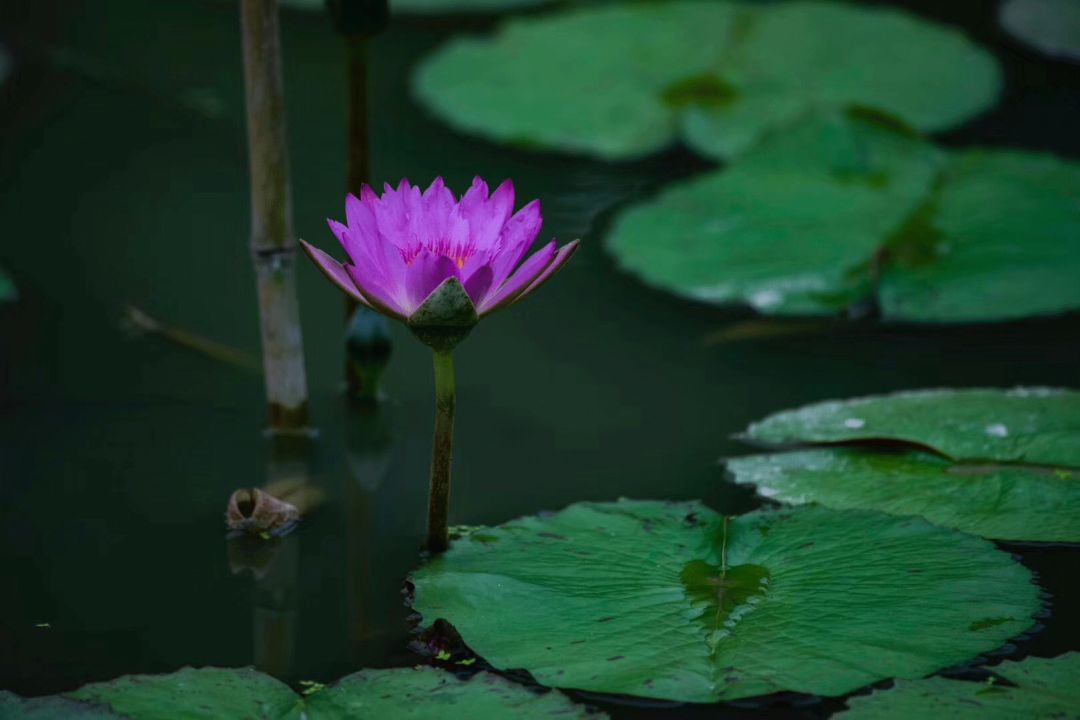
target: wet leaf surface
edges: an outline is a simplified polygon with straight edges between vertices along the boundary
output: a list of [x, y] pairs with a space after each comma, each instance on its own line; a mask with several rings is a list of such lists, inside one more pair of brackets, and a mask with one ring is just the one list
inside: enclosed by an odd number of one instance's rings
[[850, 448], [825, 448], [730, 459], [726, 464], [737, 483], [756, 485], [759, 495], [788, 504], [816, 503], [836, 509], [875, 509], [898, 515], [918, 515], [936, 524], [995, 539], [1027, 541], [1080, 542], [1080, 470], [1059, 470], [1004, 465], [956, 464], [938, 456], [920, 452], [874, 452]]
[[[710, 702], [788, 690], [836, 696], [887, 677], [918, 677], [994, 648], [1029, 627], [1040, 600], [1027, 570], [987, 542], [913, 518], [811, 507], [753, 513], [727, 520], [699, 503], [622, 502], [576, 504], [550, 516], [522, 518], [484, 531], [484, 542], [466, 537], [412, 575], [415, 608], [428, 624], [441, 617], [454, 625], [474, 651], [498, 668], [524, 668], [544, 685], [697, 702]], [[718, 593], [734, 587], [730, 601]], [[1001, 619], [990, 625], [978, 624], [984, 618]]]
[[745, 435], [749, 440], [775, 444], [824, 443], [876, 440], [900, 441], [932, 449], [954, 460], [1014, 462], [1080, 468], [1080, 391], [1046, 388], [1016, 388], [1009, 390], [979, 388], [920, 390], [845, 400], [828, 401], [777, 413], [750, 425]]

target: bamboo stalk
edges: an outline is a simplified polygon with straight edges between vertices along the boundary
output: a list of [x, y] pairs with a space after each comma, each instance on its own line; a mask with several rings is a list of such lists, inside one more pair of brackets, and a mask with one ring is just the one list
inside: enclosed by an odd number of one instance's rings
[[245, 91], [251, 191], [251, 251], [255, 267], [270, 429], [271, 433], [293, 433], [304, 430], [308, 423], [308, 397], [296, 287], [295, 269], [297, 245], [293, 228], [286, 137], [280, 35], [276, 0], [241, 0], [240, 6], [243, 44]]

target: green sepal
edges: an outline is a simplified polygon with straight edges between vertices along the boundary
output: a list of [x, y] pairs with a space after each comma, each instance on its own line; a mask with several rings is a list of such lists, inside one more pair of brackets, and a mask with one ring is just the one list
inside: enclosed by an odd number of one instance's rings
[[417, 338], [436, 351], [450, 351], [466, 337], [479, 320], [475, 306], [458, 279], [452, 277], [447, 279], [434, 290], [407, 320], [407, 325]]

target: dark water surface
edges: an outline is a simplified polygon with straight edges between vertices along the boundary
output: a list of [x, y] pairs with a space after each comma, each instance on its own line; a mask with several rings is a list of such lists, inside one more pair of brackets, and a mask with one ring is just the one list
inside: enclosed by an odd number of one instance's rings
[[[263, 435], [262, 383], [258, 373], [122, 328], [128, 303], [163, 321], [258, 355], [254, 280], [247, 251], [248, 207], [238, 22], [234, 3], [211, 0], [50, 0], [0, 4], [0, 36], [16, 55], [16, 72], [0, 92], [0, 215], [5, 220], [0, 263], [14, 275], [23, 298], [0, 309], [0, 685], [23, 695], [59, 692], [126, 673], [170, 671], [184, 665], [258, 665], [290, 682], [333, 679], [362, 667], [415, 664], [400, 588], [422, 541], [433, 404], [430, 353], [397, 327], [384, 411], [375, 417], [348, 412], [340, 394], [342, 299], [306, 262], [300, 267], [300, 292], [314, 420], [321, 432], [307, 461], [277, 461]], [[1080, 385], [1080, 317], [971, 328], [882, 327], [868, 322], [802, 335], [716, 345], [704, 338], [750, 315], [697, 306], [651, 291], [616, 271], [600, 243], [610, 209], [707, 166], [679, 148], [637, 164], [617, 165], [510, 150], [458, 135], [428, 116], [407, 94], [408, 72], [421, 56], [455, 31], [485, 29], [485, 20], [399, 20], [374, 43], [374, 179], [426, 183], [436, 174], [462, 189], [476, 173], [494, 181], [513, 176], [521, 199], [543, 198], [546, 236], [583, 237], [583, 248], [557, 280], [515, 309], [484, 322], [457, 353], [459, 392], [453, 523], [492, 523], [585, 499], [701, 498], [724, 513], [752, 509], [752, 494], [726, 484], [716, 459], [745, 450], [728, 436], [768, 412], [820, 399], [927, 386]], [[344, 51], [320, 16], [287, 12], [284, 33], [296, 226], [301, 236], [332, 247], [324, 217], [343, 215]], [[1025, 51], [995, 28], [990, 3], [924, 4], [923, 13], [965, 26], [1005, 63], [1009, 85], [1001, 107], [942, 140], [949, 145], [1004, 144], [1080, 157], [1080, 71]], [[278, 477], [304, 477], [327, 493], [324, 505], [277, 549], [263, 577], [231, 572], [221, 517], [230, 492]], [[1080, 604], [1076, 547], [1007, 546], [1039, 575], [1053, 605], [1041, 631], [1019, 642], [1014, 652], [1049, 656], [1080, 647], [1080, 621], [1065, 609]], [[668, 716], [672, 709], [601, 704], [618, 716]], [[792, 705], [784, 699], [771, 712], [815, 716], [839, 704]]]

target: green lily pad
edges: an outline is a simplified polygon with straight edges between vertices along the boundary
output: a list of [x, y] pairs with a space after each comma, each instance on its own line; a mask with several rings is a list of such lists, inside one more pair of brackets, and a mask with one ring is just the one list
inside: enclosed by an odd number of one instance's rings
[[835, 509], [876, 509], [896, 515], [918, 515], [934, 523], [993, 539], [1031, 541], [1080, 542], [1080, 472], [1004, 465], [955, 464], [938, 456], [916, 451], [877, 453], [851, 448], [824, 448], [730, 459], [726, 464], [737, 483], [756, 485], [760, 495], [787, 504], [817, 503]]
[[806, 314], [833, 314], [871, 293], [871, 262], [876, 252], [929, 196], [942, 159], [938, 150], [876, 116], [866, 113], [832, 113], [814, 116], [756, 146], [728, 168], [667, 189], [658, 198], [623, 211], [615, 221], [606, 243], [621, 267], [641, 277], [645, 282], [693, 299], [719, 303], [744, 302], [765, 313]]
[[637, 3], [571, 9], [548, 16], [510, 20], [489, 38], [456, 38], [425, 61], [416, 74], [414, 86], [417, 97], [450, 125], [494, 140], [623, 160], [652, 153], [681, 138], [705, 154], [726, 159], [742, 151], [768, 133], [813, 110], [863, 105], [885, 111], [922, 130], [935, 131], [955, 125], [994, 104], [1002, 81], [994, 59], [957, 32], [894, 10], [827, 2], [749, 3], [678, 0], [664, 3]]
[[1080, 61], [1080, 0], [1008, 0], [1001, 6], [1000, 20], [1003, 27], [1022, 41], [1051, 56]]
[[413, 81], [416, 96], [450, 124], [498, 140], [618, 159], [650, 154], [670, 144], [677, 135], [676, 115], [661, 95], [674, 83], [709, 71], [744, 9], [731, 3], [669, 2], [574, 9], [544, 17], [509, 20], [490, 38], [461, 37], [453, 40], [421, 64]]
[[1058, 313], [1080, 307], [1080, 202], [1080, 166], [1048, 155], [1000, 151], [974, 151], [957, 155], [946, 169], [934, 207], [929, 231], [901, 245], [881, 278], [880, 299], [883, 315], [890, 319], [921, 322], [984, 322]]
[[918, 677], [992, 649], [1029, 627], [1040, 602], [1029, 572], [989, 542], [914, 518], [812, 507], [757, 512], [727, 520], [699, 503], [622, 502], [578, 503], [550, 516], [523, 518], [456, 540], [449, 551], [413, 573], [414, 607], [429, 622], [442, 617], [454, 625], [472, 649], [498, 668], [524, 668], [545, 685], [695, 702], [726, 700], [787, 690], [835, 696], [888, 677]]
[[122, 717], [105, 708], [57, 696], [24, 699], [7, 691], [0, 691], [0, 720], [117, 720]]
[[452, 674], [431, 668], [366, 670], [346, 677], [327, 690], [316, 693], [308, 701], [307, 717], [312, 720], [350, 718], [425, 720], [432, 718], [468, 718], [472, 720], [501, 720], [512, 717], [524, 720], [554, 718], [570, 720], [589, 718], [603, 720], [608, 716], [602, 713], [590, 713], [584, 706], [575, 704], [559, 692], [535, 692], [490, 673], [479, 673], [467, 680], [459, 680]]
[[982, 389], [943, 389], [911, 391], [839, 401], [828, 401], [777, 413], [750, 425], [746, 433], [748, 439], [772, 444], [825, 443], [882, 440], [899, 441], [932, 449], [953, 460], [1015, 462], [1080, 468], [1080, 391], [1044, 388]]
[[128, 718], [132, 720], [172, 720], [189, 717], [204, 720], [243, 718], [273, 720], [318, 720], [402, 718], [418, 720], [435, 717], [467, 717], [479, 720], [499, 720], [511, 716], [525, 720], [541, 720], [547, 718], [607, 718], [603, 713], [592, 713], [560, 693], [530, 690], [491, 673], [481, 672], [465, 680], [436, 668], [363, 670], [302, 697], [280, 681], [252, 669], [186, 668], [171, 674], [125, 676], [109, 682], [91, 684], [65, 696], [25, 699], [0, 691], [0, 718], [44, 720]]
[[179, 717], [196, 717], [210, 719], [250, 718], [272, 720], [301, 718], [302, 701], [288, 686], [275, 679], [251, 669], [185, 668], [167, 675], [140, 675], [124, 676], [108, 682], [89, 684], [69, 694], [65, 697], [103, 706], [122, 716], [138, 720], [174, 720]]
[[1053, 658], [1030, 657], [1018, 662], [1006, 661], [991, 669], [994, 675], [1007, 681], [1008, 685], [997, 682], [982, 683], [938, 678], [898, 681], [894, 687], [848, 700], [849, 710], [836, 716], [845, 720], [908, 720], [912, 718], [949, 718], [955, 720], [1012, 720], [1016, 718], [1041, 719], [1074, 717], [1080, 704], [1080, 653], [1072, 652]]
[[725, 80], [738, 91], [733, 102], [698, 106], [685, 116], [684, 138], [702, 154], [724, 158], [736, 155], [769, 130], [782, 128], [801, 112], [822, 107], [866, 106], [893, 115], [919, 130], [934, 132], [954, 127], [995, 104], [1002, 85], [1000, 71], [992, 56], [952, 29], [922, 20], [898, 10], [857, 8], [847, 4], [823, 2], [788, 2], [774, 5], [753, 18], [743, 36], [720, 67]]

